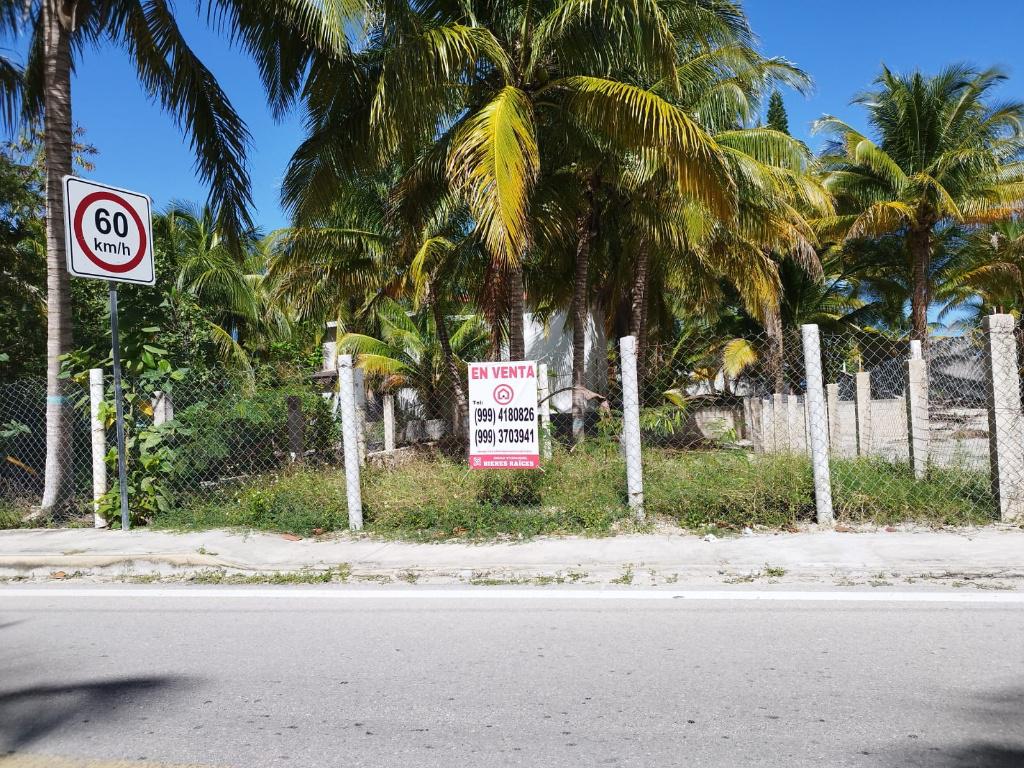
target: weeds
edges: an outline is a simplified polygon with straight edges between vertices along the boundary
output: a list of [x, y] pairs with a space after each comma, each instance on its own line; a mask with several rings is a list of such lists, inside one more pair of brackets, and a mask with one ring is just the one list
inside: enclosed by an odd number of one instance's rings
[[230, 574], [223, 570], [215, 570], [203, 571], [189, 575], [186, 579], [189, 583], [207, 585], [254, 585], [258, 584], [281, 585], [345, 583], [351, 578], [351, 567], [347, 564], [341, 564], [337, 568], [322, 570], [303, 569], [299, 571], [250, 574]]
[[625, 566], [622, 574], [618, 577], [611, 580], [611, 584], [630, 585], [633, 583], [635, 575], [632, 564], [630, 564]]
[[[595, 439], [572, 453], [560, 450], [540, 471], [470, 471], [461, 460], [429, 456], [394, 469], [368, 468], [362, 478], [365, 530], [384, 537], [431, 541], [451, 539], [483, 540], [502, 537], [520, 540], [544, 534], [606, 535], [631, 528], [625, 496], [624, 468], [615, 443]], [[741, 451], [679, 451], [649, 448], [644, 454], [646, 508], [650, 518], [668, 517], [690, 530], [723, 535], [750, 527], [784, 529], [815, 517], [811, 464], [805, 456], [749, 454]], [[841, 459], [832, 461], [833, 495], [837, 520], [885, 525], [908, 521], [936, 525], [975, 525], [992, 521], [994, 505], [985, 474], [932, 468], [925, 480], [916, 480], [908, 467], [874, 459]], [[347, 528], [347, 504], [343, 474], [333, 469], [298, 467], [285, 472], [258, 478], [232, 491], [212, 494], [156, 516], [155, 527], [184, 529], [235, 528], [287, 532], [305, 536]], [[0, 506], [0, 526], [6, 510]]]

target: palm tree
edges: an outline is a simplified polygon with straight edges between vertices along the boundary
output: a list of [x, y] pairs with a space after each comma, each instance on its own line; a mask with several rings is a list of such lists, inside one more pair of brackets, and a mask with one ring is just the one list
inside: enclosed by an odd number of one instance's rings
[[321, 328], [326, 320], [337, 321], [339, 330], [380, 331], [379, 308], [400, 299], [417, 311], [424, 308], [431, 311], [451, 393], [464, 423], [468, 423], [468, 399], [444, 318], [447, 306], [464, 307], [483, 278], [486, 263], [467, 208], [452, 194], [414, 196], [394, 181], [395, 173], [385, 172], [356, 179], [337, 192], [338, 198], [326, 214], [274, 234], [269, 278], [274, 296], [295, 310], [300, 320], [314, 319]]
[[217, 217], [209, 205], [197, 206], [186, 203], [174, 203], [153, 224], [162, 252], [179, 268], [175, 284], [169, 293], [172, 301], [185, 302], [196, 308], [223, 360], [247, 370], [251, 368], [250, 353], [289, 336], [292, 326], [286, 308], [269, 293], [266, 275], [269, 250], [257, 231], [250, 229], [242, 233], [239, 242], [241, 256], [233, 250], [217, 228]]
[[510, 357], [523, 357], [523, 265], [535, 233], [536, 193], [543, 166], [568, 164], [573, 158], [551, 153], [570, 144], [566, 137], [593, 137], [618, 152], [627, 151], [663, 154], [674, 184], [719, 209], [728, 208], [728, 185], [715, 144], [692, 118], [652, 90], [607, 73], [626, 70], [643, 72], [648, 80], [674, 81], [675, 39], [670, 21], [682, 14], [696, 31], [711, 17], [728, 17], [728, 11], [642, 0], [619, 7], [582, 0], [523, 3], [399, 4], [374, 1], [369, 6], [366, 44], [350, 63], [313, 77], [306, 93], [310, 116], [307, 139], [294, 156], [285, 184], [285, 197], [300, 221], [323, 212], [351, 177], [396, 160], [415, 166], [422, 185], [456, 190], [466, 202], [492, 262], [491, 279], [506, 286]]
[[[42, 509], [50, 509], [63, 500], [69, 442], [60, 369], [62, 356], [72, 350], [69, 277], [66, 269], [61, 179], [72, 171], [72, 131], [71, 74], [76, 58], [89, 46], [106, 40], [130, 54], [143, 88], [183, 126], [197, 154], [197, 171], [210, 186], [210, 204], [219, 215], [218, 228], [233, 246], [250, 223], [248, 208], [251, 201], [245, 161], [249, 136], [244, 123], [213, 76], [186, 43], [167, 0], [0, 0], [0, 26], [13, 37], [25, 32], [31, 40], [23, 74], [0, 61], [0, 87], [5, 88], [3, 103], [9, 114], [18, 95], [28, 119], [44, 126], [47, 269], [47, 452]], [[293, 102], [313, 53], [342, 58], [347, 50], [345, 39], [335, 31], [340, 28], [315, 0], [284, 0], [260, 4], [245, 0], [204, 0], [200, 4], [214, 28], [224, 31], [256, 60], [273, 109], [280, 114]], [[344, 4], [332, 3], [328, 7], [339, 13]]]
[[852, 239], [897, 234], [905, 243], [911, 266], [911, 326], [914, 339], [928, 338], [928, 311], [932, 298], [931, 263], [937, 230], [952, 223], [974, 224], [1005, 218], [1024, 199], [1024, 166], [1018, 159], [1024, 144], [1024, 103], [992, 101], [991, 91], [1007, 77], [996, 68], [982, 71], [956, 64], [931, 77], [916, 71], [907, 75], [894, 74], [884, 67], [873, 88], [853, 100], [867, 109], [869, 122], [877, 136], [877, 143], [834, 116], [826, 116], [817, 122], [817, 129], [833, 138], [821, 159], [827, 172], [825, 184], [838, 200], [839, 215], [822, 220], [822, 231]]
[[943, 306], [938, 318], [944, 319], [957, 314], [961, 315], [959, 324], [977, 327], [983, 315], [994, 313], [1024, 314], [1024, 223], [1017, 217], [974, 229], [966, 235], [962, 244], [943, 267], [937, 283], [936, 298]]
[[[410, 312], [401, 304], [386, 297], [379, 302], [374, 311], [379, 324], [379, 338], [365, 334], [347, 332], [338, 341], [339, 351], [356, 354], [356, 365], [361, 368], [387, 392], [407, 388], [415, 389], [427, 419], [445, 419], [453, 416], [451, 381], [461, 382], [465, 375], [466, 362], [480, 357], [485, 352], [489, 340], [486, 325], [478, 316], [471, 314], [450, 319], [438, 310], [424, 308], [417, 312]], [[465, 416], [460, 403], [456, 402], [459, 422], [464, 423]], [[459, 372], [453, 377], [450, 370], [454, 364]], [[456, 424], [456, 435], [462, 433]]]

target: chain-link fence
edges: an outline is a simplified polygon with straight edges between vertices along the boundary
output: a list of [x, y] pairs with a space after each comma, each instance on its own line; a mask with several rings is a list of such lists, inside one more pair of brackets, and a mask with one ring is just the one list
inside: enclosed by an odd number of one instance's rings
[[[541, 470], [470, 470], [466, 362], [438, 351], [401, 371], [355, 355], [352, 463], [359, 468], [355, 486], [364, 522], [375, 531], [434, 537], [473, 534], [609, 531], [641, 510], [694, 527], [786, 526], [821, 516], [826, 491], [838, 520], [892, 523], [911, 520], [953, 525], [1017, 518], [1024, 503], [1024, 447], [1019, 380], [1018, 330], [998, 317], [990, 329], [918, 343], [873, 332], [814, 333], [811, 350], [820, 350], [821, 378], [815, 391], [800, 335], [686, 333], [670, 344], [588, 346], [583, 386], [574, 390], [571, 346], [539, 355]], [[237, 525], [308, 533], [346, 527], [353, 501], [351, 474], [346, 484], [343, 406], [335, 357], [324, 371], [165, 372], [125, 377], [129, 499], [134, 518], [166, 525]], [[45, 477], [45, 386], [28, 379], [0, 386], [0, 507], [22, 513], [39, 502]], [[70, 447], [65, 495], [86, 515], [93, 509], [89, 386], [86, 378], [69, 382]], [[99, 514], [117, 524], [112, 389], [108, 378], [99, 417], [108, 447], [106, 481], [97, 506]], [[632, 348], [636, 367], [636, 413], [630, 408]], [[622, 440], [635, 422], [640, 440]]]

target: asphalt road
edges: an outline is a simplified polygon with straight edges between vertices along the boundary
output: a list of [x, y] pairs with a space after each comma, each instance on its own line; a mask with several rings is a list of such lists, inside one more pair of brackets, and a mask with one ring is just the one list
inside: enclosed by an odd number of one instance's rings
[[591, 599], [579, 593], [548, 593], [542, 600], [481, 587], [483, 597], [342, 598], [343, 588], [312, 593], [293, 586], [276, 595], [263, 588], [238, 597], [223, 589], [178, 596], [171, 590], [140, 587], [120, 592], [0, 589], [0, 765], [75, 765], [56, 758], [258, 768], [265, 766], [533, 766], [871, 767], [1022, 768], [1024, 759], [1024, 602], [896, 602], [832, 600]]

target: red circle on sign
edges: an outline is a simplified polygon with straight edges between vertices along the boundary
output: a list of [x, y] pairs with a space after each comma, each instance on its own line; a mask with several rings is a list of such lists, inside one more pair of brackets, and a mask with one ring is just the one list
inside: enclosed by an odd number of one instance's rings
[[514, 391], [508, 384], [501, 384], [494, 389], [493, 396], [496, 402], [500, 405], [506, 405], [513, 401], [514, 395]]
[[[86, 196], [79, 202], [74, 221], [74, 231], [78, 244], [88, 259], [100, 268], [110, 272], [119, 274], [129, 272], [140, 264], [146, 252], [147, 240], [144, 225], [134, 207], [121, 197], [110, 192], [102, 191], [97, 191]], [[106, 201], [114, 203], [125, 208], [132, 218], [136, 225], [139, 233], [139, 246], [138, 251], [129, 261], [122, 264], [111, 264], [99, 258], [89, 246], [84, 236], [83, 227], [83, 221], [86, 210], [92, 204], [99, 201]]]

